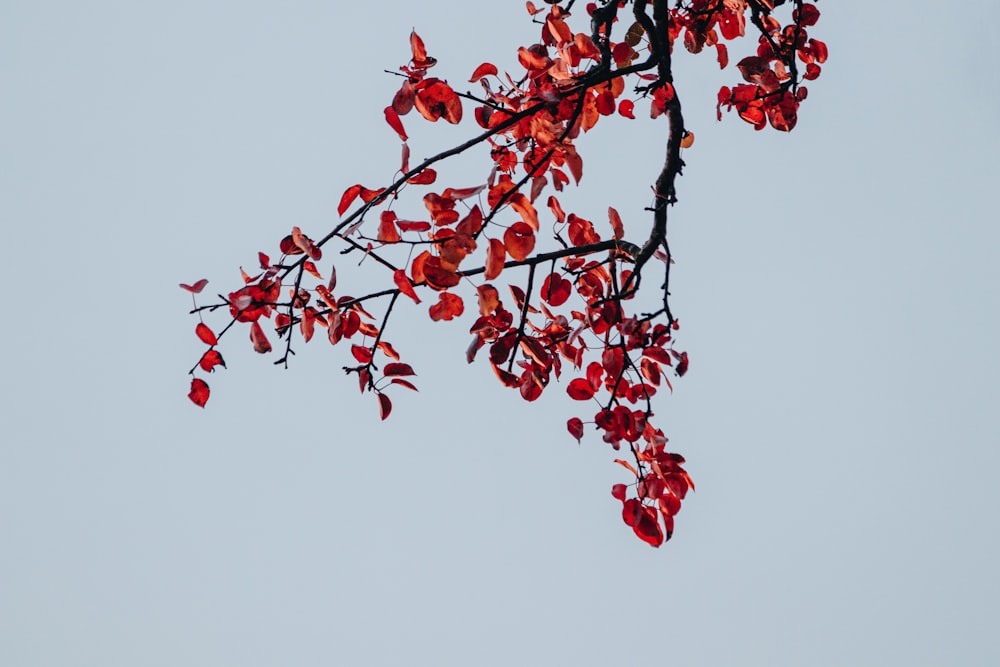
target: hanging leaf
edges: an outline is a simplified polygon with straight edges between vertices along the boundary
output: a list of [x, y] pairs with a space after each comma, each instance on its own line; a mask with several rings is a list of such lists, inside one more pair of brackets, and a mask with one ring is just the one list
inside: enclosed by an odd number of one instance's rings
[[201, 279], [190, 285], [183, 283], [179, 284], [180, 287], [194, 294], [200, 293], [208, 283], [208, 279]]
[[415, 373], [410, 365], [405, 363], [397, 363], [395, 362], [386, 364], [383, 370], [383, 374], [386, 376], [414, 376]]
[[254, 321], [252, 324], [250, 332], [250, 338], [255, 351], [262, 354], [268, 353], [272, 350], [271, 345], [258, 322]]
[[218, 342], [216, 335], [208, 326], [203, 323], [199, 323], [196, 327], [196, 335], [206, 344], [212, 346], [216, 345]]
[[208, 400], [210, 395], [210, 390], [208, 384], [199, 378], [194, 378], [192, 381], [190, 391], [188, 395], [190, 400], [200, 407], [204, 407]]
[[378, 398], [380, 414], [381, 419], [384, 420], [388, 417], [391, 412], [392, 406], [391, 402], [388, 396], [383, 393], [378, 393]]
[[392, 106], [387, 106], [384, 110], [384, 114], [386, 121], [393, 130], [397, 133], [401, 140], [405, 142], [408, 138], [399, 116]]
[[567, 424], [567, 428], [571, 435], [579, 442], [581, 442], [584, 432], [583, 422], [578, 418], [575, 417], [568, 420]]
[[417, 304], [422, 303], [416, 293], [413, 285], [407, 276], [404, 270], [398, 268], [393, 275], [393, 280], [400, 292], [411, 298]]

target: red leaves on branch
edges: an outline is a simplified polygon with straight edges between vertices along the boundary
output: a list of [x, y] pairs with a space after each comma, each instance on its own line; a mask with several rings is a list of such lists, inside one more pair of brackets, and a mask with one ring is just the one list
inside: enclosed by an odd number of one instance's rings
[[[678, 322], [670, 310], [668, 280], [654, 274], [673, 264], [656, 218], [636, 219], [642, 205], [628, 204], [629, 230], [617, 209], [608, 206], [608, 226], [599, 231], [590, 220], [564, 209], [553, 194], [582, 181], [584, 160], [579, 151], [593, 129], [612, 125], [614, 115], [636, 120], [635, 102], [648, 97], [651, 118], [666, 116], [667, 134], [667, 161], [659, 175], [651, 174], [657, 213], [674, 202], [678, 150], [692, 148], [695, 134], [685, 126], [673, 72], [660, 70], [666, 60], [656, 50], [680, 43], [691, 53], [711, 52], [723, 69], [730, 65], [729, 42], [757, 30], [748, 52], [733, 56], [741, 80], [718, 91], [716, 114], [731, 110], [756, 129], [792, 130], [808, 92], [802, 82], [817, 79], [829, 54], [826, 44], [807, 34], [820, 17], [813, 3], [787, 3], [792, 23], [780, 23], [772, 0], [674, 3], [636, 3], [627, 11], [645, 13], [658, 32], [647, 36], [643, 22], [626, 19], [625, 3], [593, 3], [573, 17], [560, 0], [548, 0], [544, 6], [525, 3], [541, 32], [536, 43], [517, 48], [516, 71], [501, 74], [493, 63], [480, 63], [468, 80], [483, 91], [459, 95], [444, 79], [427, 76], [436, 62], [415, 30], [409, 37], [411, 60], [400, 68], [400, 86], [381, 113], [403, 142], [401, 163], [386, 166], [386, 187], [371, 189], [355, 183], [344, 191], [336, 208], [342, 219], [360, 198], [362, 204], [315, 242], [297, 227], [278, 241], [279, 259], [258, 252], [259, 274], [240, 273], [243, 283], [216, 304], [198, 307], [195, 334], [208, 347], [190, 372], [210, 373], [226, 365], [216, 346], [234, 324], [248, 324], [252, 347], [261, 354], [273, 351], [264, 329], [273, 327], [284, 355], [275, 363], [287, 365], [297, 342], [308, 343], [323, 326], [330, 344], [351, 340], [347, 373], [356, 375], [360, 391], [376, 394], [381, 420], [393, 411], [387, 390], [394, 385], [416, 391], [413, 368], [383, 336], [399, 329], [390, 314], [420, 300], [417, 287], [438, 292], [428, 311], [433, 321], [450, 321], [465, 315], [462, 289], [476, 293], [466, 360], [485, 356], [500, 382], [531, 403], [553, 382], [560, 383], [576, 406], [594, 405], [591, 421], [572, 416], [566, 423], [567, 432], [580, 443], [587, 428], [624, 458], [614, 459], [633, 478], [612, 486], [612, 496], [622, 504], [622, 519], [644, 543], [657, 547], [670, 538], [683, 499], [694, 487], [679, 455], [665, 451], [667, 438], [653, 423], [657, 390], [672, 391], [668, 369], [683, 377], [689, 368], [689, 355], [673, 346]], [[401, 118], [415, 109], [425, 121], [458, 124], [463, 120], [463, 97], [474, 104], [473, 138], [410, 166], [409, 136]], [[325, 285], [318, 266], [327, 243], [375, 277], [361, 279], [360, 297], [340, 294], [334, 266]], [[487, 163], [460, 174], [467, 187], [443, 182], [436, 193], [421, 189], [454, 172], [431, 165], [476, 146]], [[194, 377], [188, 398], [201, 407], [209, 400], [208, 384]], [[400, 220], [396, 213], [417, 208], [411, 186], [415, 185], [429, 218]], [[636, 305], [652, 283], [663, 286], [650, 314]], [[506, 272], [512, 297], [505, 306], [493, 281]], [[218, 310], [233, 318], [212, 329], [200, 319]], [[540, 224], [536, 204], [543, 195], [555, 223]], [[179, 286], [197, 296], [208, 285], [205, 279]], [[636, 146], [622, 146], [622, 169], [627, 169]]]

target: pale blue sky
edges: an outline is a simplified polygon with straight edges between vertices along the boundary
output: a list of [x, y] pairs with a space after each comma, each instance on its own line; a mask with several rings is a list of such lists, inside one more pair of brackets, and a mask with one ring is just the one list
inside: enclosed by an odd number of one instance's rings
[[[962, 12], [934, 2], [823, 2], [818, 34], [832, 52], [791, 136], [754, 132], [735, 117], [714, 121], [714, 92], [735, 75], [684, 59], [677, 84], [695, 140], [672, 218], [675, 305], [692, 370], [659, 406], [662, 424], [697, 482], [670, 544], [653, 551], [630, 535], [608, 490], [622, 477], [594, 437], [578, 448], [563, 428], [573, 406], [557, 391], [530, 406], [498, 386], [487, 366], [464, 364], [468, 322], [431, 325], [423, 308], [400, 309], [399, 318], [416, 337], [392, 341], [420, 366], [420, 395], [399, 396], [391, 420], [380, 424], [373, 401], [340, 372], [347, 349], [305, 348], [287, 373], [230, 344], [207, 411], [188, 403], [186, 372], [200, 351], [179, 283], [205, 277], [222, 291], [295, 224], [316, 236], [333, 221], [342, 189], [355, 182], [379, 183], [398, 159], [399, 145], [380, 114], [398, 83], [381, 72], [405, 61], [410, 28], [420, 31], [445, 78], [460, 82], [484, 59], [513, 66], [516, 48], [537, 39], [520, 3], [385, 2], [349, 8], [325, 2], [0, 2], [0, 231], [11, 269], [0, 348], [6, 352], [0, 387], [0, 663], [6, 666], [541, 665], [668, 662], [681, 665], [983, 665], [1000, 663], [996, 470], [1000, 463], [996, 176], [1000, 98], [995, 64], [1000, 7], [988, 0], [962, 3]], [[587, 138], [585, 179], [574, 206], [598, 219], [610, 204], [637, 221], [660, 159], [659, 123], [623, 123]], [[409, 119], [414, 157], [428, 155], [467, 135], [461, 129], [423, 126]]]

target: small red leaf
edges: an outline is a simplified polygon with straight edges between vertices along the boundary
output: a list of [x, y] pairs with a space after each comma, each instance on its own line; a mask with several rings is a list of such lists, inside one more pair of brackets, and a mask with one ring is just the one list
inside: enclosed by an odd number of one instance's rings
[[594, 396], [594, 390], [588, 381], [582, 378], [576, 378], [570, 382], [567, 388], [567, 392], [572, 399], [576, 400], [588, 400]]
[[498, 71], [495, 65], [487, 62], [484, 62], [476, 68], [468, 82], [473, 83], [489, 75], [497, 75]]
[[553, 307], [557, 307], [565, 303], [571, 295], [572, 289], [572, 284], [567, 280], [554, 273], [547, 276], [543, 282], [540, 294], [543, 300]]
[[613, 234], [615, 239], [622, 239], [624, 236], [623, 224], [620, 216], [616, 209], [610, 206], [608, 210], [610, 223], [613, 229]]
[[408, 138], [400, 118], [392, 106], [388, 106], [384, 109], [384, 113], [386, 121], [394, 131], [398, 134], [402, 141], [406, 141]]
[[254, 321], [251, 326], [250, 337], [252, 343], [255, 351], [262, 354], [270, 352], [272, 348], [265, 334], [257, 321]]
[[431, 229], [430, 223], [423, 221], [411, 221], [397, 220], [396, 224], [399, 229], [404, 232], [425, 232]]
[[400, 269], [395, 271], [393, 276], [394, 282], [401, 293], [402, 293], [409, 297], [419, 304], [421, 301], [417, 295], [412, 284], [406, 275], [404, 270]]
[[212, 372], [215, 366], [222, 365], [225, 369], [225, 363], [220, 353], [214, 349], [210, 349], [204, 354], [199, 362], [199, 366], [206, 372]]
[[218, 343], [217, 337], [209, 327], [203, 323], [199, 323], [196, 327], [196, 333], [200, 340], [201, 340], [208, 345], [213, 346]]
[[382, 420], [385, 420], [391, 412], [392, 406], [391, 402], [388, 396], [383, 393], [379, 393], [378, 396], [380, 415]]
[[387, 363], [383, 370], [384, 376], [413, 376], [415, 373], [410, 365], [405, 363]]
[[461, 315], [464, 310], [464, 304], [462, 299], [457, 295], [447, 292], [443, 292], [439, 294], [439, 300], [437, 304], [432, 305], [429, 309], [429, 313], [432, 320], [437, 321], [443, 320], [447, 321]]
[[625, 501], [626, 497], [626, 491], [627, 489], [625, 484], [615, 484], [612, 488], [612, 493], [613, 497], [623, 502]]
[[618, 103], [618, 111], [620, 115], [631, 119], [635, 119], [634, 110], [634, 102], [628, 99], [624, 99]]
[[405, 387], [414, 391], [418, 391], [417, 387], [410, 382], [399, 378], [395, 378], [391, 380], [391, 384], [397, 384], [401, 386]]
[[506, 258], [506, 250], [503, 242], [498, 239], [490, 239], [486, 256], [484, 277], [488, 280], [496, 278], [503, 270]]
[[523, 222], [516, 222], [506, 230], [503, 241], [506, 251], [515, 261], [522, 261], [528, 257], [534, 248], [535, 242], [535, 236], [531, 227], [527, 224]]
[[584, 429], [582, 421], [578, 418], [575, 417], [568, 420], [567, 424], [567, 428], [570, 433], [579, 443], [583, 437]]
[[200, 279], [191, 285], [183, 283], [179, 284], [180, 287], [194, 294], [200, 293], [208, 283], [208, 279]]
[[352, 345], [351, 350], [352, 354], [356, 360], [360, 363], [366, 364], [372, 362], [372, 350], [366, 347], [357, 345]]
[[338, 207], [338, 213], [341, 217], [361, 192], [362, 186], [359, 184], [355, 184], [347, 189], [343, 194]]
[[429, 185], [435, 182], [437, 174], [435, 170], [430, 168], [425, 168], [413, 177], [407, 179], [407, 183], [417, 185]]
[[303, 270], [309, 273], [319, 280], [322, 280], [322, 277], [313, 261], [307, 260], [303, 262]]
[[395, 223], [396, 221], [396, 214], [392, 211], [383, 211], [380, 215], [380, 221], [377, 234], [377, 241], [384, 243], [398, 243], [401, 239], [401, 237]]
[[210, 395], [210, 390], [208, 384], [199, 378], [194, 378], [191, 384], [191, 388], [188, 396], [190, 400], [200, 407], [204, 407]]

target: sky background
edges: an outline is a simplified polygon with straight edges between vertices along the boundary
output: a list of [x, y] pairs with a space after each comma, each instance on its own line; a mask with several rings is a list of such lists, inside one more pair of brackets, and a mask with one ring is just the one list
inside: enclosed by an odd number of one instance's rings
[[[191, 406], [186, 373], [202, 351], [181, 283], [208, 277], [210, 293], [227, 290], [295, 224], [316, 238], [336, 221], [336, 203], [348, 184], [382, 184], [398, 163], [399, 143], [380, 113], [399, 83], [386, 73], [409, 59], [407, 36], [415, 26], [440, 64], [435, 74], [459, 84], [485, 59], [512, 70], [517, 47], [538, 40], [521, 3], [430, 3], [5, 1], [0, 3], [0, 242], [11, 270], [0, 350], [0, 663], [9, 667], [461, 664], [918, 665], [1000, 664], [996, 470], [1000, 469], [997, 222], [998, 5], [990, 0], [963, 2], [961, 11], [932, 2], [822, 2], [817, 35], [831, 53], [791, 135], [754, 131], [733, 115], [715, 122], [714, 93], [738, 75], [718, 70], [710, 54], [679, 59], [676, 85], [695, 139], [671, 217], [674, 304], [692, 369], [657, 406], [659, 420], [699, 486], [683, 508], [673, 540], [657, 551], [634, 539], [609, 492], [623, 477], [597, 437], [577, 446], [563, 426], [575, 407], [558, 389], [531, 406], [500, 387], [485, 364], [465, 365], [468, 321], [431, 325], [423, 307], [400, 308], [392, 341], [419, 369], [420, 394], [397, 394], [389, 421], [341, 370], [348, 348], [311, 344], [285, 372], [256, 357], [240, 334], [222, 348], [230, 369], [214, 375], [208, 409]], [[586, 170], [574, 210], [598, 221], [610, 203], [638, 226], [662, 155], [663, 122], [618, 120], [580, 142]], [[415, 159], [457, 143], [473, 126], [437, 127], [406, 118]], [[479, 160], [464, 175], [483, 181], [489, 166]], [[729, 48], [734, 62], [752, 49], [745, 41]]]

